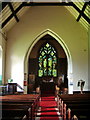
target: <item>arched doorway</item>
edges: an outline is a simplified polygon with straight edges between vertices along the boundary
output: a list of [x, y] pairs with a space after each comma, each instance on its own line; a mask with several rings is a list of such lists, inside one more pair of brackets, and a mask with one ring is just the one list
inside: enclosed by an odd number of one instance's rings
[[[64, 84], [66, 83], [68, 87], [68, 81], [64, 81], [63, 77], [66, 75], [67, 75], [67, 58], [65, 53], [63, 49], [59, 43], [51, 36], [47, 34], [48, 35], [46, 35], [39, 40], [32, 49], [29, 57], [28, 70], [29, 77], [28, 82], [28, 93], [34, 91], [36, 87], [41, 86], [41, 87], [44, 92], [43, 88], [44, 90], [44, 85], [43, 86], [42, 88], [42, 84], [44, 84], [47, 82], [48, 82], [47, 86], [48, 87], [47, 91], [49, 90], [50, 92], [50, 88], [54, 88], [53, 87], [49, 85], [52, 83], [49, 82], [52, 78], [53, 76], [53, 81], [56, 85], [58, 83], [57, 80], [58, 82], [58, 77], [62, 77], [62, 82], [66, 82]], [[31, 76], [34, 75], [36, 79], [34, 80], [31, 79]], [[46, 87], [45, 90], [46, 92]], [[35, 84], [36, 83], [38, 84]]]
[[[68, 86], [69, 92], [67, 93], [72, 93], [73, 91], [73, 84], [71, 84], [72, 80], [72, 65], [71, 56], [68, 49], [66, 45], [61, 39], [60, 37], [50, 30], [46, 30], [37, 37], [34, 42], [30, 47], [26, 55], [25, 60], [25, 67], [24, 71], [26, 71], [23, 73], [27, 74], [28, 78], [27, 76], [26, 82], [27, 81], [29, 80], [30, 82], [29, 78], [33, 77], [34, 80], [34, 76], [37, 76], [38, 66], [38, 59], [37, 59], [38, 57], [36, 57], [36, 59], [37, 60], [33, 59], [31, 60], [32, 55], [34, 55], [33, 58], [34, 58], [36, 53], [36, 56], [37, 56], [39, 55], [37, 55], [42, 44], [43, 43], [47, 41], [51, 42], [55, 48], [58, 48], [62, 50], [64, 54], [66, 61], [64, 64], [66, 67], [62, 67], [65, 69], [61, 69], [62, 64], [61, 66], [60, 64], [58, 66], [58, 71], [57, 78], [58, 76], [62, 76], [66, 74], [67, 74], [68, 78]], [[61, 54], [62, 52], [61, 53], [59, 49], [58, 52], [61, 56], [60, 52]], [[62, 61], [60, 62], [59, 60], [59, 63], [60, 63], [64, 63]], [[25, 86], [26, 88], [24, 89], [27, 89], [27, 86]], [[34, 65], [34, 68], [31, 66]], [[28, 86], [28, 90], [30, 90], [29, 88]], [[29, 81], [28, 84], [30, 85]], [[60, 67], [61, 70], [59, 70]], [[28, 76], [29, 74], [30, 76], [30, 77]], [[59, 47], [56, 46], [58, 45]]]

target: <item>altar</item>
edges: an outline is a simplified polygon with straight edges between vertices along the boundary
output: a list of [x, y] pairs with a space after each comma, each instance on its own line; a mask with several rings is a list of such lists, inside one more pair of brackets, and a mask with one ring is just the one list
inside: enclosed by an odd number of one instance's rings
[[47, 78], [49, 79], [43, 79], [40, 85], [40, 88], [41, 94], [54, 94], [55, 92], [55, 83], [52, 78]]
[[54, 94], [55, 92], [55, 83], [53, 82], [42, 82], [41, 87], [40, 85], [41, 94]]

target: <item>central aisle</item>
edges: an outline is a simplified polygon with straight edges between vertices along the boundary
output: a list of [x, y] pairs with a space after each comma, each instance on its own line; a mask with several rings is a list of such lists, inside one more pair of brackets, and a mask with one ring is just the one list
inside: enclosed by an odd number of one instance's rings
[[46, 94], [47, 95], [44, 94], [41, 98], [40, 106], [40, 110], [39, 110], [37, 115], [38, 119], [39, 120], [62, 120], [59, 113], [58, 114], [57, 104], [55, 100], [55, 96], [54, 95]]

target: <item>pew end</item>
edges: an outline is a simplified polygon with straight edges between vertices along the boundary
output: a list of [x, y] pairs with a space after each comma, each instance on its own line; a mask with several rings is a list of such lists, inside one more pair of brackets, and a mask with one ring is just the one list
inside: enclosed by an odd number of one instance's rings
[[74, 115], [71, 120], [78, 120], [77, 116], [75, 115]]

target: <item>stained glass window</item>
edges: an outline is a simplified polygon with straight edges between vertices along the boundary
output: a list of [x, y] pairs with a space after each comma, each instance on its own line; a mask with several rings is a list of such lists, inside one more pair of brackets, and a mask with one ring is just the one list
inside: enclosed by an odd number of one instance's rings
[[39, 63], [38, 67], [39, 67], [38, 71], [38, 75], [39, 77], [46, 76], [51, 76], [56, 77], [57, 75], [57, 68], [56, 70], [57, 62], [56, 51], [54, 47], [53, 47], [48, 43], [47, 43], [42, 47], [41, 48], [39, 52], [39, 56], [38, 63]]

